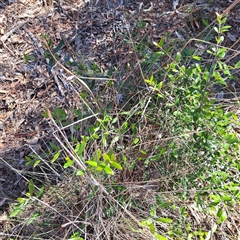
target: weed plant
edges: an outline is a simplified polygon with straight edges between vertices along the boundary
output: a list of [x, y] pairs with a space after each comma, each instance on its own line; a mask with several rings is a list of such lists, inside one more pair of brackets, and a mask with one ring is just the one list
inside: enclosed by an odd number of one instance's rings
[[[110, 79], [106, 87], [117, 88], [117, 93], [125, 94], [125, 102], [120, 106], [116, 100], [116, 96], [112, 96], [112, 108], [99, 109], [90, 104], [85, 105], [84, 110], [74, 109], [72, 113], [78, 121], [69, 121], [69, 116], [61, 109], [46, 110], [45, 117], [50, 119], [55, 139], [44, 154], [32, 154], [26, 157], [27, 165], [44, 172], [46, 178], [41, 180], [41, 184], [35, 184], [37, 179], [30, 179], [28, 192], [24, 198], [20, 198], [13, 207], [9, 218], [19, 224], [11, 232], [31, 235], [31, 239], [44, 239], [48, 238], [61, 239], [192, 239], [237, 239], [239, 232], [234, 222], [238, 216], [239, 196], [239, 137], [234, 129], [239, 126], [239, 120], [235, 110], [238, 106], [238, 101], [231, 105], [232, 111], [226, 109], [212, 91], [214, 86], [227, 86], [229, 79], [233, 79], [233, 71], [239, 71], [240, 61], [233, 66], [225, 64], [224, 60], [228, 49], [222, 46], [227, 29], [225, 16], [217, 15], [218, 26], [214, 27], [216, 43], [204, 42], [208, 47], [207, 51], [198, 54], [191, 50], [190, 43], [194, 41], [202, 44], [203, 40], [191, 39], [179, 52], [168, 44], [166, 35], [157, 43], [138, 46], [133, 46], [137, 54], [144, 56], [140, 68], [145, 78], [131, 79], [115, 86]], [[57, 185], [47, 184], [48, 173], [43, 169], [48, 169], [54, 176], [59, 178]], [[48, 48], [46, 56], [57, 62], [57, 57], [53, 58]], [[70, 127], [74, 133], [68, 137]], [[132, 88], [130, 93], [124, 90]], [[56, 47], [54, 54], [60, 49]], [[90, 118], [95, 120], [88, 123]], [[89, 84], [87, 90], [92, 89]], [[24, 58], [30, 60], [30, 56]], [[84, 129], [80, 126], [84, 123]], [[227, 226], [231, 226], [231, 232]]]

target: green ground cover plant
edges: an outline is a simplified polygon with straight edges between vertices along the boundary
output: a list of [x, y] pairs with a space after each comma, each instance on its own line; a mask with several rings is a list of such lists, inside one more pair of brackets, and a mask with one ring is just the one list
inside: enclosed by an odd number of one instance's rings
[[[216, 86], [227, 86], [229, 79], [234, 79], [233, 71], [239, 71], [240, 61], [230, 66], [223, 61], [228, 49], [223, 44], [225, 33], [230, 27], [225, 25], [226, 17], [217, 14], [217, 24], [214, 28], [215, 34], [215, 43], [199, 39], [191, 39], [184, 45], [179, 41], [168, 43], [170, 36], [166, 35], [156, 43], [134, 42], [134, 35], [131, 42], [133, 48], [142, 58], [140, 68], [145, 78], [134, 79], [118, 84], [110, 80], [106, 83], [105, 90], [115, 88], [125, 96], [125, 102], [120, 106], [116, 100], [116, 96], [112, 96], [111, 105], [102, 106], [105, 91], [97, 97], [101, 103], [101, 110], [93, 104], [86, 104], [92, 96], [88, 96], [87, 91], [93, 91], [94, 86], [85, 81], [79, 81], [85, 88], [86, 94], [80, 93], [83, 100], [83, 109], [73, 109], [72, 113], [77, 121], [72, 121], [64, 110], [57, 108], [45, 111], [44, 116], [50, 120], [56, 142], [50, 142], [49, 149], [41, 154], [32, 154], [26, 157], [27, 165], [43, 173], [43, 178], [29, 176], [28, 192], [24, 198], [19, 198], [17, 203], [12, 206], [10, 218], [21, 226], [21, 231], [33, 239], [42, 239], [59, 236], [65, 239], [154, 239], [162, 240], [171, 239], [221, 239], [237, 239], [239, 233], [237, 229], [228, 230], [227, 226], [238, 214], [240, 196], [239, 191], [239, 139], [235, 129], [240, 123], [234, 109], [240, 106], [237, 100], [230, 110], [223, 106], [220, 99], [213, 96], [212, 89]], [[47, 46], [45, 57], [58, 62], [57, 53], [60, 48], [60, 43], [51, 53], [51, 43]], [[203, 43], [208, 46], [205, 52], [198, 54], [192, 47], [191, 42]], [[59, 177], [59, 183], [53, 186], [51, 176]], [[32, 57], [24, 56], [26, 61], [31, 61]], [[87, 124], [89, 118], [94, 120]], [[80, 126], [85, 122], [84, 129]], [[94, 71], [100, 71], [97, 66]], [[145, 27], [143, 22], [140, 27]]]

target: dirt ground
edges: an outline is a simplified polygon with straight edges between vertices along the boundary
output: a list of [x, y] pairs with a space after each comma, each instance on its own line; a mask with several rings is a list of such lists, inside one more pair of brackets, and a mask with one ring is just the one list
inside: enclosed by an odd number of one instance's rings
[[[81, 85], [74, 84], [70, 74], [57, 65], [50, 69], [51, 62], [46, 57], [46, 42], [43, 35], [47, 36], [47, 41], [51, 40], [55, 48], [62, 40], [62, 45], [58, 52], [60, 62], [64, 63], [64, 59], [71, 59], [91, 68], [93, 63], [97, 64], [102, 70], [104, 77], [111, 68], [116, 67], [121, 74], [111, 76], [118, 81], [124, 81], [128, 76], [124, 75], [126, 66], [131, 61], [136, 61], [137, 56], [126, 40], [130, 32], [136, 32], [135, 41], [145, 38], [157, 41], [167, 32], [175, 38], [181, 36], [189, 38], [196, 36], [201, 32], [201, 17], [215, 18], [215, 12], [228, 12], [228, 24], [232, 26], [226, 38], [225, 46], [238, 51], [238, 56], [235, 60], [240, 58], [239, 52], [240, 22], [240, 1], [221, 0], [217, 1], [195, 1], [195, 9], [191, 16], [183, 9], [194, 1], [179, 1], [144, 1], [128, 0], [114, 1], [102, 0], [86, 2], [81, 0], [72, 1], [30, 0], [0, 1], [0, 139], [0, 210], [10, 200], [20, 196], [26, 188], [25, 180], [13, 169], [25, 170], [25, 156], [32, 152], [38, 153], [42, 149], [46, 149], [49, 141], [53, 141], [48, 121], [42, 115], [46, 109], [61, 108], [67, 111], [71, 108], [82, 108], [78, 93], [82, 90]], [[147, 28], [141, 29], [137, 27], [140, 20], [148, 23]], [[85, 68], [80, 74], [85, 76], [94, 75], [94, 71], [89, 74]], [[238, 73], [238, 80], [234, 87], [240, 90], [240, 78]], [[68, 67], [71, 71], [75, 70], [74, 66]]]

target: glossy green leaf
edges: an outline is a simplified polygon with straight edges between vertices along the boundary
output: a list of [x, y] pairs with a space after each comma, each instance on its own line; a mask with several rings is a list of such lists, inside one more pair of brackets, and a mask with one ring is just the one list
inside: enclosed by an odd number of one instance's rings
[[67, 161], [64, 165], [64, 166], [62, 167], [67, 168], [73, 165], [74, 163], [74, 161], [72, 159], [71, 161]]
[[104, 153], [102, 155], [103, 159], [107, 162], [110, 162], [110, 156], [109, 158], [108, 154]]
[[114, 173], [112, 169], [108, 166], [107, 165], [104, 169], [104, 172], [109, 175], [114, 175]]
[[90, 166], [97, 167], [97, 165], [98, 165], [96, 161], [93, 161], [89, 160], [85, 162], [88, 163]]
[[114, 153], [109, 153], [109, 154], [111, 157], [111, 162], [116, 162], [116, 159]]
[[216, 33], [219, 33], [219, 29], [216, 27], [213, 28]]
[[111, 162], [111, 166], [117, 169], [122, 170], [122, 166], [116, 162], [112, 161], [114, 162]]
[[154, 235], [157, 240], [169, 240], [167, 238], [157, 233], [154, 234]]
[[15, 209], [14, 209], [9, 216], [11, 218], [17, 215], [23, 211], [23, 207], [19, 207]]
[[235, 64], [234, 68], [240, 68], [240, 61], [239, 61]]
[[137, 144], [139, 142], [139, 138], [135, 138], [133, 142], [133, 144]]
[[156, 221], [164, 223], [171, 223], [174, 221], [172, 219], [168, 218], [157, 218]]
[[202, 57], [195, 55], [193, 55], [192, 58], [196, 60], [201, 61], [202, 59]]
[[105, 168], [103, 166], [99, 166], [99, 165], [94, 169], [97, 171], [101, 171]]
[[225, 196], [221, 196], [221, 199], [224, 201], [232, 201], [234, 199], [232, 197], [228, 195], [223, 195]]
[[148, 225], [150, 231], [153, 235], [156, 231], [156, 229], [153, 223], [152, 223]]
[[160, 90], [162, 89], [163, 82], [162, 81], [157, 84], [157, 89]]
[[121, 131], [122, 134], [125, 133], [126, 129], [127, 131], [128, 126], [128, 122], [126, 121], [122, 124]]
[[164, 37], [162, 37], [159, 42], [158, 45], [161, 49], [162, 48], [164, 43]]
[[220, 224], [224, 222], [227, 218], [227, 214], [225, 210], [222, 208], [218, 210], [217, 214], [218, 220], [218, 224]]
[[54, 156], [52, 160], [50, 161], [53, 163], [58, 159], [60, 155], [60, 151], [58, 151]]
[[155, 217], [156, 215], [156, 206], [152, 206], [150, 210], [150, 215], [151, 217]]
[[35, 161], [33, 166], [34, 168], [38, 166], [37, 165], [42, 161], [40, 159]]
[[79, 170], [76, 172], [76, 176], [84, 176], [85, 174], [85, 172], [81, 170]]

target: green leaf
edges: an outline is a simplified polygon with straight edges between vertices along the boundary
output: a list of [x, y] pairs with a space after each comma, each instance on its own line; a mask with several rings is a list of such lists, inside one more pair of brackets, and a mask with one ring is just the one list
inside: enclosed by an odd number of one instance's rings
[[227, 32], [230, 27], [231, 29], [231, 26], [224, 26], [220, 28], [220, 32], [223, 33], [223, 32]]
[[118, 117], [114, 117], [116, 118], [113, 118], [112, 123], [113, 124], [117, 122], [118, 121]]
[[51, 38], [50, 40], [49, 38], [48, 45], [51, 46], [53, 42]]
[[79, 157], [81, 157], [84, 150], [86, 146], [87, 142], [86, 141], [82, 141], [80, 145], [78, 144], [75, 149], [75, 151]]
[[209, 23], [203, 18], [202, 17], [202, 22], [207, 28], [209, 25]]
[[28, 54], [24, 54], [25, 63], [28, 63], [30, 61], [34, 61], [35, 59], [35, 57], [27, 55]]
[[226, 52], [226, 48], [221, 48], [217, 51], [217, 55], [220, 59], [221, 58], [225, 57]]
[[221, 23], [222, 25], [226, 23], [227, 18], [225, 16], [223, 19], [222, 17]]
[[54, 156], [52, 160], [50, 161], [53, 163], [57, 160], [60, 155], [60, 151], [58, 151]]
[[218, 66], [220, 70], [223, 70], [223, 65], [221, 61], [217, 61]]
[[55, 64], [55, 60], [52, 58], [51, 57], [48, 64], [48, 69], [51, 70], [51, 67], [52, 69]]
[[65, 120], [66, 120], [67, 116], [67, 112], [66, 114], [65, 110], [62, 109], [57, 107], [54, 107], [54, 109], [52, 113], [53, 118], [55, 119], [62, 120], [60, 121]]
[[100, 160], [101, 156], [101, 150], [99, 149], [97, 149], [95, 156], [97, 156], [97, 160]]
[[151, 217], [155, 217], [156, 215], [156, 206], [152, 206], [150, 210], [150, 215]]
[[63, 167], [66, 168], [67, 168], [72, 165], [74, 164], [74, 160], [71, 160], [69, 157], [65, 157], [66, 162]]
[[235, 64], [234, 68], [240, 68], [240, 61], [239, 61]]
[[152, 222], [153, 222], [151, 218], [149, 218], [147, 219], [142, 221], [141, 224], [143, 226], [150, 226], [148, 225], [152, 224]]
[[123, 111], [119, 113], [121, 114], [119, 115], [128, 115], [126, 116], [131, 115], [132, 112], [130, 111]]
[[214, 34], [211, 34], [207, 35], [207, 36], [204, 40], [208, 42], [214, 38]]
[[41, 161], [42, 160], [36, 160], [33, 166], [35, 168]]
[[27, 227], [28, 226], [35, 221], [35, 219], [41, 214], [37, 213], [34, 213], [26, 223]]
[[191, 230], [191, 225], [188, 221], [186, 228], [187, 232], [190, 232]]
[[163, 82], [162, 81], [157, 84], [157, 89], [160, 90], [162, 89]]
[[149, 84], [150, 86], [154, 86], [155, 85], [155, 81], [153, 77], [153, 74], [149, 79], [145, 79], [145, 82]]
[[96, 133], [95, 133], [91, 136], [95, 139], [99, 139], [100, 138], [98, 134]]
[[98, 166], [94, 169], [97, 171], [101, 171], [105, 168], [102, 166]]
[[151, 223], [150, 225], [149, 223], [149, 228], [151, 233], [154, 234], [156, 231], [156, 229], [153, 223]]
[[154, 235], [157, 240], [169, 240], [167, 238], [157, 233], [154, 234]]
[[196, 60], [201, 61], [202, 59], [202, 57], [195, 55], [193, 55], [192, 58]]
[[57, 47], [52, 50], [53, 53], [55, 53], [59, 51], [62, 47], [64, 45], [64, 41], [62, 39], [57, 46]]
[[20, 203], [24, 204], [29, 200], [26, 198], [17, 198], [17, 201]]
[[84, 176], [85, 174], [85, 172], [81, 170], [79, 170], [76, 172], [76, 176]]
[[63, 167], [66, 168], [67, 168], [73, 165], [74, 163], [73, 159], [72, 161], [69, 161], [65, 163]]
[[227, 142], [227, 143], [232, 144], [240, 142], [239, 141], [239, 139], [233, 135], [226, 135], [228, 136], [224, 137]]
[[138, 23], [140, 28], [142, 28], [142, 29], [146, 27], [147, 23], [143, 21], [140, 21], [139, 19]]
[[224, 69], [223, 73], [226, 75], [231, 76], [231, 73], [230, 73], [229, 69]]
[[51, 142], [49, 142], [50, 145], [53, 150], [58, 151], [60, 150], [58, 146]]
[[66, 240], [85, 240], [81, 237], [80, 236], [80, 232], [78, 231], [76, 232], [69, 238]]
[[220, 84], [227, 86], [227, 82], [226, 84], [224, 77], [223, 79], [222, 77], [218, 71], [215, 71], [213, 74], [214, 77], [216, 81]]
[[234, 199], [232, 197], [228, 195], [223, 195], [225, 196], [221, 196], [221, 199], [224, 201], [230, 201]]
[[108, 166], [107, 165], [104, 169], [104, 172], [109, 175], [114, 175], [114, 173], [112, 169]]
[[223, 42], [224, 38], [224, 36], [219, 36], [221, 37], [216, 37], [216, 41], [218, 45], [219, 44]]
[[227, 212], [226, 214], [225, 210], [223, 210], [222, 208], [218, 210], [217, 214], [218, 220], [218, 224], [220, 224], [224, 222], [227, 218]]
[[180, 61], [181, 57], [181, 53], [179, 52], [178, 51], [176, 55], [175, 62], [179, 63], [178, 62]]
[[122, 170], [122, 166], [116, 162], [114, 160], [112, 163], [111, 161], [111, 166], [112, 166], [117, 169]]
[[106, 163], [102, 161], [98, 161], [98, 166], [100, 166], [100, 167], [104, 168], [108, 165]]
[[13, 212], [10, 212], [12, 213], [8, 216], [11, 218], [17, 215], [21, 212], [23, 211], [23, 207], [21, 207], [23, 206], [19, 207], [13, 210]]
[[217, 18], [218, 25], [219, 24], [221, 24], [222, 15], [216, 12]]
[[111, 157], [111, 162], [116, 162], [116, 159], [114, 153], [113, 154], [111, 150], [109, 153], [109, 154]]
[[30, 156], [25, 156], [25, 159], [28, 161], [32, 161], [32, 158], [28, 157]]
[[97, 167], [97, 165], [98, 165], [96, 161], [93, 161], [89, 160], [85, 162], [88, 163], [90, 166]]
[[219, 31], [217, 27], [215, 27], [213, 28], [215, 32], [219, 33]]
[[174, 221], [172, 219], [168, 218], [157, 218], [156, 221], [164, 223], [171, 223]]
[[126, 121], [122, 124], [121, 131], [122, 134], [125, 133], [126, 129], [127, 131], [128, 126], [128, 122]]
[[137, 144], [139, 142], [139, 138], [135, 138], [133, 142], [133, 144]]
[[102, 155], [103, 159], [107, 162], [110, 162], [110, 156], [109, 158], [108, 154], [104, 153]]
[[164, 43], [164, 37], [162, 37], [159, 42], [158, 45], [161, 49], [162, 48]]
[[28, 187], [30, 195], [33, 196], [33, 195], [35, 188], [32, 178], [29, 182]]
[[40, 198], [44, 192], [45, 189], [43, 185], [37, 193], [36, 196], [38, 198]]

